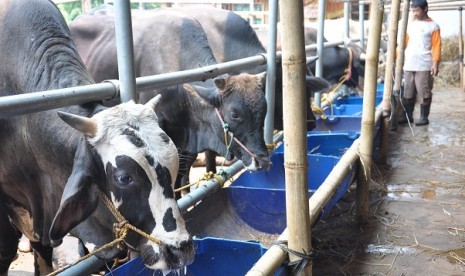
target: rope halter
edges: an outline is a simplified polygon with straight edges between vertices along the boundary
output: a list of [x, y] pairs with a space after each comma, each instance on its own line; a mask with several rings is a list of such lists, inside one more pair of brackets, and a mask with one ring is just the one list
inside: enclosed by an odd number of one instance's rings
[[[227, 150], [228, 152], [233, 140], [253, 158], [256, 158], [256, 155], [249, 150], [246, 146], [237, 139], [229, 129], [229, 127], [228, 125], [223, 119], [220, 112], [219, 112], [218, 108], [215, 108], [216, 113], [222, 125], [224, 132], [225, 145], [227, 146]], [[228, 144], [228, 137], [227, 139], [228, 134], [231, 138], [231, 140]]]
[[100, 189], [96, 188], [95, 190], [97, 194], [113, 215], [119, 222], [113, 225], [113, 230], [115, 235], [115, 239], [99, 248], [80, 258], [71, 264], [69, 264], [47, 275], [48, 276], [54, 276], [68, 269], [74, 265], [102, 252], [114, 246], [116, 246], [119, 250], [123, 250], [125, 246], [124, 240], [128, 234], [128, 230], [131, 230], [137, 233], [153, 242], [157, 244], [162, 244], [162, 242], [154, 237], [146, 233], [134, 226], [129, 223], [124, 217], [117, 209], [111, 201]]

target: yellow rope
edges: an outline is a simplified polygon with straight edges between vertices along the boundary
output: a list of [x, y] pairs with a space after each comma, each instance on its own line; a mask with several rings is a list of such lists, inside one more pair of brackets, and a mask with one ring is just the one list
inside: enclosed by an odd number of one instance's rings
[[135, 232], [157, 244], [161, 244], [162, 242], [154, 237], [146, 233], [134, 226], [129, 223], [117, 209], [114, 205], [109, 199], [100, 189], [96, 189], [97, 194], [115, 217], [118, 221], [118, 223], [115, 223], [113, 228], [115, 235], [115, 240], [112, 241], [104, 245], [98, 249], [80, 258], [73, 263], [65, 266], [47, 275], [52, 276], [59, 274], [72, 266], [89, 258], [111, 247], [115, 246], [120, 250], [124, 249], [124, 239], [127, 235], [129, 229]]
[[198, 185], [201, 181], [205, 181], [210, 180], [214, 178], [219, 182], [221, 186], [223, 186], [225, 181], [223, 179], [221, 176], [210, 171], [205, 173], [204, 173], [203, 177], [202, 177], [198, 180], [197, 181], [183, 186], [179, 188], [174, 190], [174, 192], [178, 192], [186, 189], [193, 186]]
[[320, 115], [322, 119], [326, 119], [327, 118], [326, 114], [322, 108], [316, 106], [312, 106], [311, 108], [313, 113], [320, 114]]
[[275, 150], [276, 148], [276, 144], [272, 143], [274, 144], [266, 144], [266, 145], [268, 152], [271, 152]]
[[[331, 115], [333, 115], [333, 101], [331, 100], [332, 96], [343, 84], [347, 79], [351, 71], [351, 67], [353, 56], [351, 48], [347, 48], [349, 53], [349, 58], [348, 67], [344, 70], [345, 74], [340, 77], [339, 81], [335, 87], [328, 93], [322, 95], [322, 102], [328, 102], [331, 108]], [[314, 110], [318, 113], [322, 111], [321, 107], [321, 111], [317, 109], [320, 108], [316, 106], [315, 106], [311, 106], [313, 112]], [[326, 119], [327, 118], [325, 113], [323, 112], [321, 117], [322, 119]]]

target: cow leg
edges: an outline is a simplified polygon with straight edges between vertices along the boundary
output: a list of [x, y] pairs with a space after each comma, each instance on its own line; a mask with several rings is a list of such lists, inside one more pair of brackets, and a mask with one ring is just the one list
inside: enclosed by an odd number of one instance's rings
[[52, 262], [52, 258], [53, 248], [49, 246], [45, 246], [40, 242], [32, 242], [31, 240], [31, 245], [33, 249], [34, 255], [34, 261], [35, 275], [46, 275], [52, 272], [53, 272]]
[[[197, 158], [198, 154], [195, 154], [184, 152], [180, 155], [179, 172], [175, 182], [175, 189], [177, 189], [186, 185], [190, 183], [189, 175], [190, 173], [190, 169], [193, 164]], [[183, 190], [179, 192], [175, 192], [175, 196], [177, 200], [178, 199], [182, 197], [181, 196], [188, 193], [188, 191], [187, 190]]]
[[10, 222], [7, 212], [6, 206], [0, 202], [0, 276], [8, 275], [8, 270], [10, 265], [13, 261], [17, 254], [17, 248], [19, 241], [20, 235]]
[[216, 173], [216, 159], [217, 155], [215, 152], [208, 150], [206, 152], [205, 150], [205, 155], [206, 171], [208, 172], [212, 171], [210, 172]]

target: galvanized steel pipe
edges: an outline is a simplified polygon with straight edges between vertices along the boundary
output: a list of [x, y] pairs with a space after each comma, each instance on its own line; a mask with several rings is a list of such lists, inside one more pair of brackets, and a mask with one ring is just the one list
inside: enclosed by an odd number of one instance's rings
[[277, 24], [278, 2], [277, 0], [269, 0], [269, 11], [268, 18], [269, 16], [268, 32], [267, 65], [266, 88], [265, 94], [267, 103], [267, 113], [265, 118], [264, 131], [264, 138], [266, 144], [272, 144], [273, 140], [274, 122], [275, 100], [276, 71], [276, 55], [277, 33]]
[[130, 0], [115, 0], [115, 29], [117, 52], [119, 79], [121, 83], [121, 102], [126, 102], [134, 99], [137, 103], [137, 98], [135, 81], [134, 58], [132, 24], [130, 6]]

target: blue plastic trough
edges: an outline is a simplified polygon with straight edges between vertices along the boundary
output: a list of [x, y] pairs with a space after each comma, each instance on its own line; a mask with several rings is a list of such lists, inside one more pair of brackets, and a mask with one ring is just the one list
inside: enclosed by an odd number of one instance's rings
[[324, 110], [325, 114], [329, 116], [361, 116], [362, 114], [363, 106], [360, 104], [342, 104], [338, 105], [333, 105], [329, 107]]
[[[348, 96], [350, 97], [346, 97], [338, 99], [332, 104], [336, 105], [347, 104], [352, 104], [359, 105], [363, 104], [363, 97], [357, 96]], [[382, 100], [383, 96], [381, 95], [377, 95], [375, 104], [376, 106], [380, 104]]]
[[[277, 233], [281, 233], [286, 227], [285, 175], [284, 168], [284, 153], [276, 153], [271, 156], [271, 160], [273, 164], [272, 168], [267, 172], [244, 173], [227, 188], [229, 198], [236, 214], [243, 221], [251, 227], [259, 231], [272, 234]], [[309, 196], [311, 196], [325, 180], [327, 176], [340, 159], [339, 157], [314, 154], [309, 154], [308, 158]], [[356, 171], [354, 167], [352, 171], [341, 184], [337, 193], [329, 203], [325, 207], [323, 211], [323, 215], [327, 213], [337, 202], [344, 194], [354, 177]]]
[[[198, 276], [213, 275], [236, 276], [245, 275], [259, 258], [265, 253], [267, 249], [257, 242], [238, 241], [226, 239], [210, 238], [194, 239], [195, 253], [195, 261], [184, 270], [176, 273], [171, 273], [167, 275], [188, 276]], [[145, 267], [140, 257], [139, 257], [117, 268], [106, 275], [120, 276], [135, 275], [142, 276], [163, 275], [162, 273], [151, 270]], [[286, 267], [282, 266], [274, 275], [291, 275], [286, 272]]]

